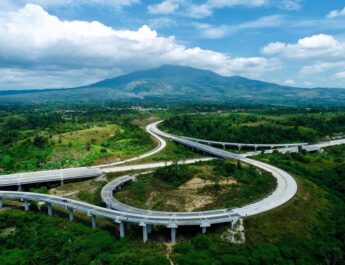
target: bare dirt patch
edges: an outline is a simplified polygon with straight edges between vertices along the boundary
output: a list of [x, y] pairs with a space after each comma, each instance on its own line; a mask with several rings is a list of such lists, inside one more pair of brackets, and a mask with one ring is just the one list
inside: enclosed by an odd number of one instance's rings
[[220, 185], [230, 185], [238, 183], [236, 181], [232, 179], [228, 179], [222, 180], [218, 182], [210, 181], [211, 180], [206, 180], [196, 177], [193, 178], [181, 186], [180, 185], [179, 190], [196, 190], [204, 187], [207, 186], [216, 184], [216, 183]]

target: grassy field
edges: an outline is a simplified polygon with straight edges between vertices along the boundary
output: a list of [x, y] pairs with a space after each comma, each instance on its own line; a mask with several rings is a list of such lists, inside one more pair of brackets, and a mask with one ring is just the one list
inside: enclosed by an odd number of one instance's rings
[[2, 113], [0, 120], [0, 172], [7, 173], [22, 171], [32, 171], [40, 169], [51, 169], [65, 167], [83, 166], [97, 164], [113, 162], [136, 156], [155, 148], [155, 143], [144, 130], [145, 123], [155, 118], [151, 114], [133, 111], [110, 110], [106, 108], [95, 109], [87, 108], [83, 111], [72, 109], [67, 111], [44, 109], [34, 114], [19, 110]]

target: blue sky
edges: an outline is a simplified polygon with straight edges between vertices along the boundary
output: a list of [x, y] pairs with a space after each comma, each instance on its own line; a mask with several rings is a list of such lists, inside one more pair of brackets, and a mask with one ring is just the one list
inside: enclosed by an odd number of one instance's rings
[[157, 1], [129, 0], [0, 0], [0, 89], [58, 88], [83, 85], [136, 70], [157, 67], [163, 64], [186, 65], [211, 70], [223, 75], [238, 75], [286, 85], [306, 87], [345, 87], [345, 0], [339, 0], [184, 0], [161, 0]]

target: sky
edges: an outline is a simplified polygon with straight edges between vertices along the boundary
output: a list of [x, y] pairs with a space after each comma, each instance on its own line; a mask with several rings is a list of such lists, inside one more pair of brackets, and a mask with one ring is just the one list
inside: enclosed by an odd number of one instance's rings
[[154, 68], [166, 64], [189, 66], [210, 70], [225, 76], [237, 75], [280, 84], [299, 87], [308, 87], [345, 88], [345, 0], [168, 0], [0, 0], [0, 90], [57, 88], [81, 86], [134, 71]]

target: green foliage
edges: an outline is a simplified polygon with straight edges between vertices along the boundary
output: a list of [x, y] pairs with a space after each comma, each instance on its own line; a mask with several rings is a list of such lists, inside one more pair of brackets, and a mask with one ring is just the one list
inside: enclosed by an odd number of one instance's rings
[[311, 113], [288, 115], [261, 115], [253, 113], [210, 114], [202, 115], [181, 115], [172, 117], [166, 120], [163, 124], [164, 129], [182, 135], [204, 139], [219, 141], [247, 143], [278, 143], [301, 142], [313, 142], [332, 135], [345, 132], [345, 113], [343, 112], [323, 113]]
[[178, 165], [175, 161], [174, 164], [170, 166], [159, 168], [153, 173], [153, 177], [165, 182], [175, 187], [177, 187], [191, 179], [193, 175], [191, 171], [189, 170], [187, 165]]
[[[56, 217], [50, 218], [40, 213], [26, 213], [16, 210], [13, 210], [0, 213], [0, 264], [4, 265], [29, 264], [45, 265], [48, 264], [71, 264], [75, 265], [94, 264], [112, 264], [116, 265], [129, 264], [141, 265], [156, 264], [167, 265], [169, 264], [164, 254], [164, 249], [158, 245], [154, 246], [139, 244], [125, 240], [116, 240], [113, 235], [103, 229], [94, 230], [79, 223], [71, 224], [67, 220]], [[1, 234], [2, 229], [13, 228], [14, 232], [5, 236]]]
[[23, 108], [15, 108], [3, 113], [0, 122], [0, 171], [7, 173], [22, 171], [32, 171], [40, 169], [50, 169], [75, 166], [85, 166], [111, 159], [132, 157], [145, 152], [154, 147], [154, 143], [139, 125], [133, 123], [137, 119], [141, 119], [148, 115], [137, 111], [112, 109], [105, 106], [85, 106], [81, 108], [61, 106], [55, 109], [45, 106], [37, 109]]

